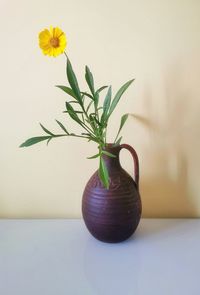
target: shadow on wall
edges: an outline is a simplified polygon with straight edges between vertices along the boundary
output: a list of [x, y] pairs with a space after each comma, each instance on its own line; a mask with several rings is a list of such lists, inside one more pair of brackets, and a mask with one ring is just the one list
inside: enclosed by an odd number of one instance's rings
[[197, 212], [196, 213], [195, 205], [190, 194], [188, 184], [188, 172], [186, 159], [183, 153], [180, 149], [174, 149], [173, 161], [175, 161], [176, 169], [176, 175], [172, 176], [168, 168], [171, 156], [171, 153], [161, 149], [156, 155], [153, 155], [154, 165], [154, 170], [157, 167], [163, 166], [162, 172], [158, 167], [158, 171], [153, 176], [148, 178], [144, 178], [141, 183], [141, 192], [143, 203], [143, 215], [146, 217], [182, 217], [195, 216]]
[[[143, 217], [191, 217], [198, 216], [193, 196], [189, 185], [188, 168], [197, 165], [194, 158], [198, 159], [199, 142], [199, 128], [198, 130], [199, 115], [195, 108], [199, 108], [196, 97], [191, 94], [182, 80], [181, 73], [177, 73], [177, 70], [170, 74], [166, 84], [166, 89], [162, 103], [164, 103], [164, 123], [159, 117], [160, 106], [155, 105], [156, 102], [151, 99], [150, 93], [145, 94], [144, 101], [148, 107], [148, 116], [151, 120], [141, 116], [134, 115], [138, 122], [143, 125], [150, 135], [150, 144], [144, 149], [144, 162], [146, 158], [148, 162], [144, 164], [147, 169], [147, 174], [145, 170], [141, 179], [140, 188], [143, 204]], [[155, 123], [158, 118], [162, 123]], [[196, 171], [189, 171], [194, 173]]]

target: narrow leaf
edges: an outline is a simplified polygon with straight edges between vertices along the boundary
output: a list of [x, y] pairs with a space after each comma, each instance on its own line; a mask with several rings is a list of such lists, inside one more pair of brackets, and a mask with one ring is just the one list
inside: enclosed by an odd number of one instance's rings
[[115, 146], [120, 145], [121, 139], [122, 141], [122, 136], [115, 142]]
[[92, 100], [88, 105], [86, 111], [87, 114], [89, 110], [89, 109], [93, 102]]
[[94, 100], [93, 96], [89, 94], [86, 92], [82, 92], [80, 93], [92, 99], [93, 100]]
[[78, 101], [69, 101], [69, 103], [76, 103], [77, 105]]
[[94, 88], [94, 81], [93, 76], [88, 66], [86, 66], [85, 69], [85, 78], [92, 94], [94, 96], [95, 93]]
[[54, 136], [54, 134], [47, 129], [40, 123], [41, 128], [48, 134], [52, 136]]
[[83, 93], [82, 96], [81, 95], [82, 98], [82, 102], [84, 106], [85, 96]]
[[101, 87], [97, 90], [95, 94], [98, 93], [98, 94], [103, 90], [109, 86], [103, 86]]
[[134, 80], [133, 78], [132, 80], [131, 80], [127, 82], [119, 89], [114, 98], [111, 104], [110, 110], [109, 111], [109, 116], [111, 115], [118, 103], [120, 99], [123, 94], [131, 84]]
[[85, 123], [85, 120], [83, 112], [81, 115], [83, 123]]
[[124, 114], [121, 118], [120, 126], [115, 140], [114, 143], [117, 139], [119, 134], [125, 123], [128, 118], [129, 114]]
[[75, 98], [76, 100], [76, 97], [72, 89], [66, 86], [58, 85], [56, 85], [56, 87], [62, 90], [69, 95]]
[[28, 147], [35, 144], [45, 140], [47, 140], [52, 137], [48, 136], [41, 136], [39, 137], [34, 137], [30, 138], [20, 145], [20, 147]]
[[109, 187], [109, 177], [107, 168], [105, 163], [102, 157], [100, 157], [99, 173], [99, 176], [102, 182], [102, 183], [107, 190]]
[[110, 108], [111, 98], [112, 92], [112, 88], [111, 85], [108, 89], [106, 96], [104, 100], [103, 109], [102, 117], [101, 118], [101, 122], [102, 122], [106, 121], [109, 108]]
[[66, 134], [70, 134], [69, 133], [65, 127], [60, 121], [56, 120], [55, 120], [61, 128]]
[[94, 95], [94, 102], [96, 109], [98, 107], [99, 99], [99, 94], [97, 91]]
[[52, 139], [52, 138], [51, 136], [47, 141], [47, 147], [49, 143]]
[[108, 91], [104, 101], [103, 108], [103, 110], [106, 114], [108, 110], [109, 109], [111, 100], [111, 94], [112, 90], [111, 85], [108, 89]]
[[78, 83], [77, 79], [74, 72], [70, 61], [68, 57], [67, 60], [67, 75], [68, 81], [71, 87], [76, 98], [82, 106], [82, 99]]
[[[78, 111], [74, 110], [75, 113], [79, 114], [83, 114], [83, 112], [82, 111]], [[70, 113], [67, 111], [63, 111], [63, 113]]]
[[99, 140], [97, 139], [95, 138], [97, 137], [91, 136], [89, 138], [90, 141], [93, 141], [99, 144]]
[[71, 105], [67, 102], [66, 103], [66, 107], [69, 114], [71, 118], [82, 126], [82, 123], [78, 116]]
[[95, 115], [94, 117], [93, 117], [95, 122], [100, 126], [102, 126], [102, 125], [97, 119]]
[[100, 154], [96, 154], [90, 157], [87, 157], [87, 159], [92, 159], [96, 158], [100, 156]]
[[102, 150], [102, 153], [110, 157], [115, 158], [117, 157], [113, 154], [109, 152]]

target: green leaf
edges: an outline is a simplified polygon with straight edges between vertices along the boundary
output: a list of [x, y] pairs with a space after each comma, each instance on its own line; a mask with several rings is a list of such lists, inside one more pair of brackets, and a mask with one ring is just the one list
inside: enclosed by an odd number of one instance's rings
[[82, 126], [82, 121], [81, 121], [71, 105], [67, 102], [66, 103], [66, 107], [69, 114], [72, 119]]
[[107, 121], [107, 117], [108, 111], [110, 107], [111, 99], [112, 92], [112, 88], [111, 85], [108, 89], [106, 96], [104, 100], [103, 109], [103, 111], [101, 119], [101, 123], [104, 123], [102, 122]]
[[119, 89], [114, 98], [111, 104], [109, 112], [109, 116], [111, 115], [118, 103], [120, 99], [123, 94], [131, 84], [134, 80], [133, 78], [132, 80], [131, 80], [127, 82]]
[[119, 134], [125, 123], [128, 118], [129, 114], [124, 114], [121, 118], [120, 126], [115, 140], [114, 143], [117, 139]]
[[90, 157], [87, 157], [87, 159], [92, 159], [96, 158], [100, 156], [99, 152], [98, 154], [96, 154]]
[[89, 94], [86, 92], [82, 92], [80, 93], [92, 99], [93, 100], [94, 100], [93, 96]]
[[99, 88], [95, 93], [95, 94], [98, 93], [98, 94], [103, 90], [109, 86], [103, 86]]
[[80, 105], [82, 105], [82, 99], [78, 83], [77, 79], [74, 72], [70, 61], [68, 57], [67, 59], [67, 75], [68, 81], [72, 89], [76, 99], [79, 101]]
[[112, 91], [112, 87], [110, 86], [108, 89], [108, 91], [104, 101], [103, 108], [104, 113], [107, 113], [110, 106], [111, 98]]
[[93, 76], [88, 66], [86, 66], [85, 69], [85, 78], [92, 94], [94, 97], [95, 92], [94, 87], [94, 81]]
[[[85, 112], [74, 110], [75, 113], [79, 114], [83, 114]], [[63, 111], [63, 113], [70, 113], [67, 111]]]
[[97, 139], [96, 138], [96, 137], [90, 135], [89, 140], [92, 141], [93, 141], [99, 144], [99, 140]]
[[97, 128], [94, 118], [92, 114], [90, 114], [89, 117], [89, 122], [88, 123], [93, 127], [91, 128], [96, 129]]
[[47, 141], [47, 147], [49, 143], [52, 139], [52, 138], [51, 136]]
[[87, 114], [89, 110], [89, 109], [93, 102], [92, 100], [88, 105], [86, 111]]
[[51, 136], [41, 136], [39, 137], [34, 137], [30, 138], [20, 145], [20, 147], [28, 147], [35, 144], [45, 140], [47, 140], [51, 138]]
[[102, 124], [97, 120], [96, 116], [93, 116], [95, 122], [100, 126], [102, 126]]
[[55, 120], [61, 128], [66, 134], [70, 134], [69, 133], [65, 127], [60, 121], [56, 120]]
[[88, 138], [90, 142], [91, 140], [97, 143], [99, 143], [98, 139], [97, 139], [94, 137], [89, 133], [81, 133], [81, 135], [86, 135]]
[[71, 88], [64, 86], [60, 85], [56, 85], [57, 88], [59, 88], [69, 95], [75, 98], [76, 100], [76, 96]]
[[47, 129], [40, 123], [41, 128], [48, 134], [52, 136], [54, 136], [54, 134]]
[[79, 102], [77, 101], [70, 101], [67, 103], [73, 103], [77, 104]]
[[100, 127], [101, 125], [101, 124], [96, 117], [96, 114], [94, 113], [92, 113], [89, 115], [90, 123], [93, 122], [93, 123], [96, 122]]
[[113, 154], [109, 152], [102, 150], [102, 153], [110, 157], [115, 158], [117, 157]]
[[83, 123], [85, 123], [84, 113], [81, 114], [81, 115]]
[[99, 107], [98, 106], [99, 100], [99, 95], [97, 91], [94, 95], [94, 100], [95, 108]]
[[82, 93], [82, 102], [84, 106], [85, 97], [84, 93], [83, 95]]
[[115, 146], [120, 145], [121, 139], [122, 141], [122, 136], [115, 142]]
[[109, 177], [107, 168], [105, 163], [102, 157], [100, 157], [99, 173], [100, 181], [101, 179], [102, 183], [107, 190], [109, 187]]

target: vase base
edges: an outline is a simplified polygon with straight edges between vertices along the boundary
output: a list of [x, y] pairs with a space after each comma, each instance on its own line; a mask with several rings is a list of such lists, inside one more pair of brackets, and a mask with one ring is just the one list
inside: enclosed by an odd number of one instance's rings
[[102, 224], [93, 224], [93, 226], [92, 226], [85, 221], [85, 223], [89, 231], [94, 238], [102, 242], [107, 243], [119, 243], [124, 241], [130, 238], [135, 232], [138, 226], [139, 222], [138, 220], [137, 224], [126, 225], [108, 225], [102, 226]]

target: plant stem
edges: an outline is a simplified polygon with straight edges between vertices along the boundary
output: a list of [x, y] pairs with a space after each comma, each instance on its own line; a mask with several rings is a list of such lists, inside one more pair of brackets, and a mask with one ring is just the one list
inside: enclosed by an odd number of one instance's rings
[[91, 139], [92, 141], [96, 142], [94, 139], [89, 137], [75, 134], [60, 134], [52, 136], [52, 138], [59, 137], [69, 136], [83, 138], [87, 139]]
[[[84, 120], [83, 115], [82, 117], [82, 122], [81, 126], [91, 135], [91, 139], [92, 137], [94, 142], [95, 141], [99, 143], [99, 144], [104, 143], [101, 137], [100, 139], [99, 136], [96, 132], [95, 128], [90, 124], [90, 126], [87, 125]], [[82, 111], [83, 109], [84, 114], [88, 121], [89, 123], [90, 121], [90, 119], [85, 109], [84, 104], [85, 103], [81, 104], [79, 102], [79, 106], [80, 104]], [[94, 105], [95, 109], [95, 113], [98, 120], [99, 122], [99, 116], [98, 109], [97, 107], [99, 106]], [[66, 52], [64, 50], [64, 54], [66, 57], [66, 59], [69, 59]], [[82, 136], [78, 136], [76, 137], [80, 137], [89, 139], [89, 138]], [[94, 96], [92, 93], [93, 97], [94, 99]], [[90, 127], [91, 125], [91, 129]], [[72, 134], [71, 136], [73, 136]]]
[[104, 141], [106, 146], [107, 141], [107, 137], [106, 139], [107, 135], [107, 126], [105, 129], [105, 140]]

